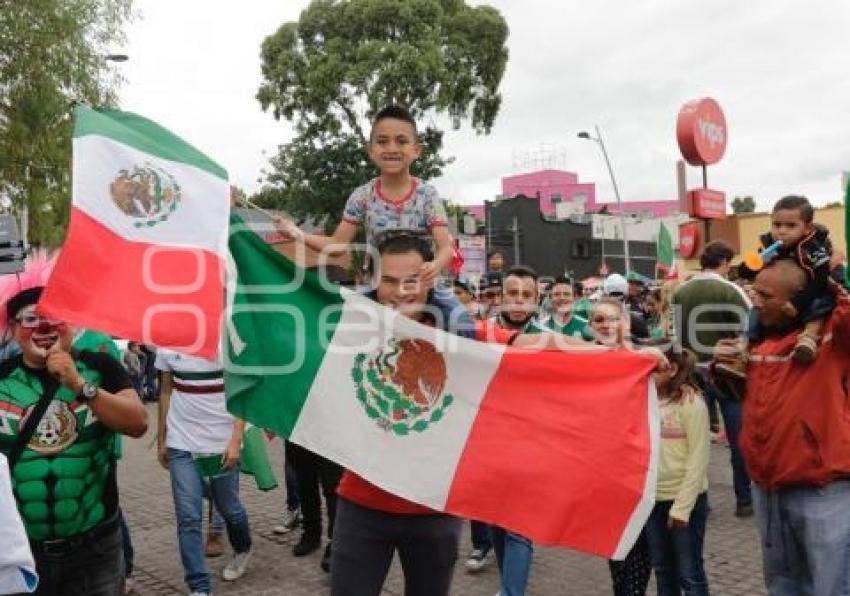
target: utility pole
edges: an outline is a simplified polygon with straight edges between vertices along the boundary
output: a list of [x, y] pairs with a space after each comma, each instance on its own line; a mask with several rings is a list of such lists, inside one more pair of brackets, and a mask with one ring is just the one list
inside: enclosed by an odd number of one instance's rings
[[623, 231], [624, 257], [625, 271], [627, 276], [630, 271], [630, 258], [626, 217], [623, 211], [621, 198], [618, 187], [611, 164], [601, 133], [599, 126], [595, 124], [596, 138], [586, 132], [580, 132], [577, 136], [581, 138], [595, 141], [599, 146], [602, 152], [611, 180], [618, 207], [621, 225]]
[[514, 265], [520, 265], [519, 240], [518, 219], [515, 215], [513, 218], [513, 235], [514, 257]]

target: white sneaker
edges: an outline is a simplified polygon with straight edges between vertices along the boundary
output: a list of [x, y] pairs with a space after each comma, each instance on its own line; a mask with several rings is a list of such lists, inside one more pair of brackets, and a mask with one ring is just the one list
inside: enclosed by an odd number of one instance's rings
[[299, 508], [294, 510], [287, 510], [285, 514], [283, 524], [274, 526], [271, 530], [276, 534], [284, 534], [288, 533], [302, 525], [302, 516]]
[[487, 564], [488, 553], [480, 549], [473, 549], [465, 563], [465, 567], [468, 573], [479, 573]]
[[209, 592], [201, 592], [195, 591], [190, 594], [190, 596], [211, 596], [211, 593]]
[[234, 553], [224, 569], [222, 575], [224, 580], [229, 581], [234, 581], [240, 578], [245, 573], [247, 565], [253, 551], [251, 550], [241, 553]]

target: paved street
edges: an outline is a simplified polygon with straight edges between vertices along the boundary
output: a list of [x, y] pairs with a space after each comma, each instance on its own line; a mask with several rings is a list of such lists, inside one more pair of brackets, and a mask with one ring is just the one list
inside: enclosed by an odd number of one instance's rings
[[[122, 505], [131, 531], [136, 552], [136, 578], [139, 595], [187, 594], [177, 547], [174, 514], [167, 473], [156, 462], [154, 450], [149, 448], [154, 434], [150, 432], [145, 439], [126, 441], [120, 475]], [[297, 535], [275, 536], [270, 529], [278, 521], [284, 504], [282, 488], [266, 493], [257, 491], [251, 478], [243, 476], [242, 493], [249, 512], [255, 544], [255, 553], [245, 576], [233, 585], [219, 579], [225, 557], [209, 560], [216, 577], [216, 594], [307, 596], [327, 594], [326, 576], [319, 568], [320, 552], [305, 559], [296, 559], [290, 554]], [[732, 496], [727, 447], [714, 445], [712, 455], [710, 499], [713, 510], [710, 515], [705, 556], [712, 593], [721, 596], [754, 596], [764, 594], [761, 576], [759, 546], [751, 520], [740, 521], [733, 516], [734, 502]], [[606, 561], [557, 549], [537, 549], [528, 595], [555, 595], [586, 596], [611, 594]], [[466, 575], [460, 561], [452, 593], [467, 596], [493, 596], [498, 590], [497, 572], [493, 563], [477, 576]], [[385, 593], [403, 595], [399, 564], [395, 561]], [[282, 445], [277, 441], [271, 445], [277, 469], [282, 466]], [[149, 405], [151, 428], [155, 426], [155, 408]], [[468, 540], [465, 536], [461, 556], [467, 554]], [[541, 504], [541, 513], [545, 513], [545, 504]]]

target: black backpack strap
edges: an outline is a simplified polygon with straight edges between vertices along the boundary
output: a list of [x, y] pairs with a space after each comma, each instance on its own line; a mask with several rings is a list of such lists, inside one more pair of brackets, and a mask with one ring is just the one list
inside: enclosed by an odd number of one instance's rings
[[58, 388], [57, 384], [47, 388], [34, 407], [13, 443], [7, 456], [10, 474], [43, 417], [50, 402], [52, 401]]

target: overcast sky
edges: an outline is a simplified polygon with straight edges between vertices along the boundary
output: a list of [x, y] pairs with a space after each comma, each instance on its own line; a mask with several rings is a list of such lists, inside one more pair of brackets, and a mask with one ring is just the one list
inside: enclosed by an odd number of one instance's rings
[[[577, 132], [600, 124], [624, 201], [670, 199], [676, 196], [675, 161], [680, 157], [675, 138], [675, 118], [682, 103], [702, 96], [713, 96], [724, 109], [730, 133], [725, 159], [709, 169], [709, 185], [733, 195], [753, 195], [763, 210], [785, 193], [803, 193], [818, 204], [841, 199], [841, 172], [850, 168], [850, 2], [835, 0], [819, 2], [715, 0], [711, 2], [655, 0], [628, 1], [491, 0], [508, 21], [510, 58], [502, 84], [503, 105], [490, 136], [477, 136], [467, 128], [446, 134], [445, 151], [457, 159], [437, 182], [442, 194], [459, 203], [476, 204], [499, 193], [501, 176], [534, 169], [533, 158], [548, 154], [556, 167], [577, 172], [583, 181], [595, 181], [600, 200], [614, 199], [602, 156], [594, 143], [576, 138]], [[259, 189], [258, 177], [278, 145], [292, 138], [291, 127], [263, 112], [254, 97], [261, 80], [259, 50], [262, 40], [285, 21], [296, 20], [308, 1], [135, 0], [138, 17], [128, 28], [127, 52], [131, 61], [119, 65], [127, 79], [121, 93], [122, 107], [160, 121], [228, 168], [232, 181], [250, 192]], [[689, 184], [699, 185], [699, 171], [689, 167]]]

